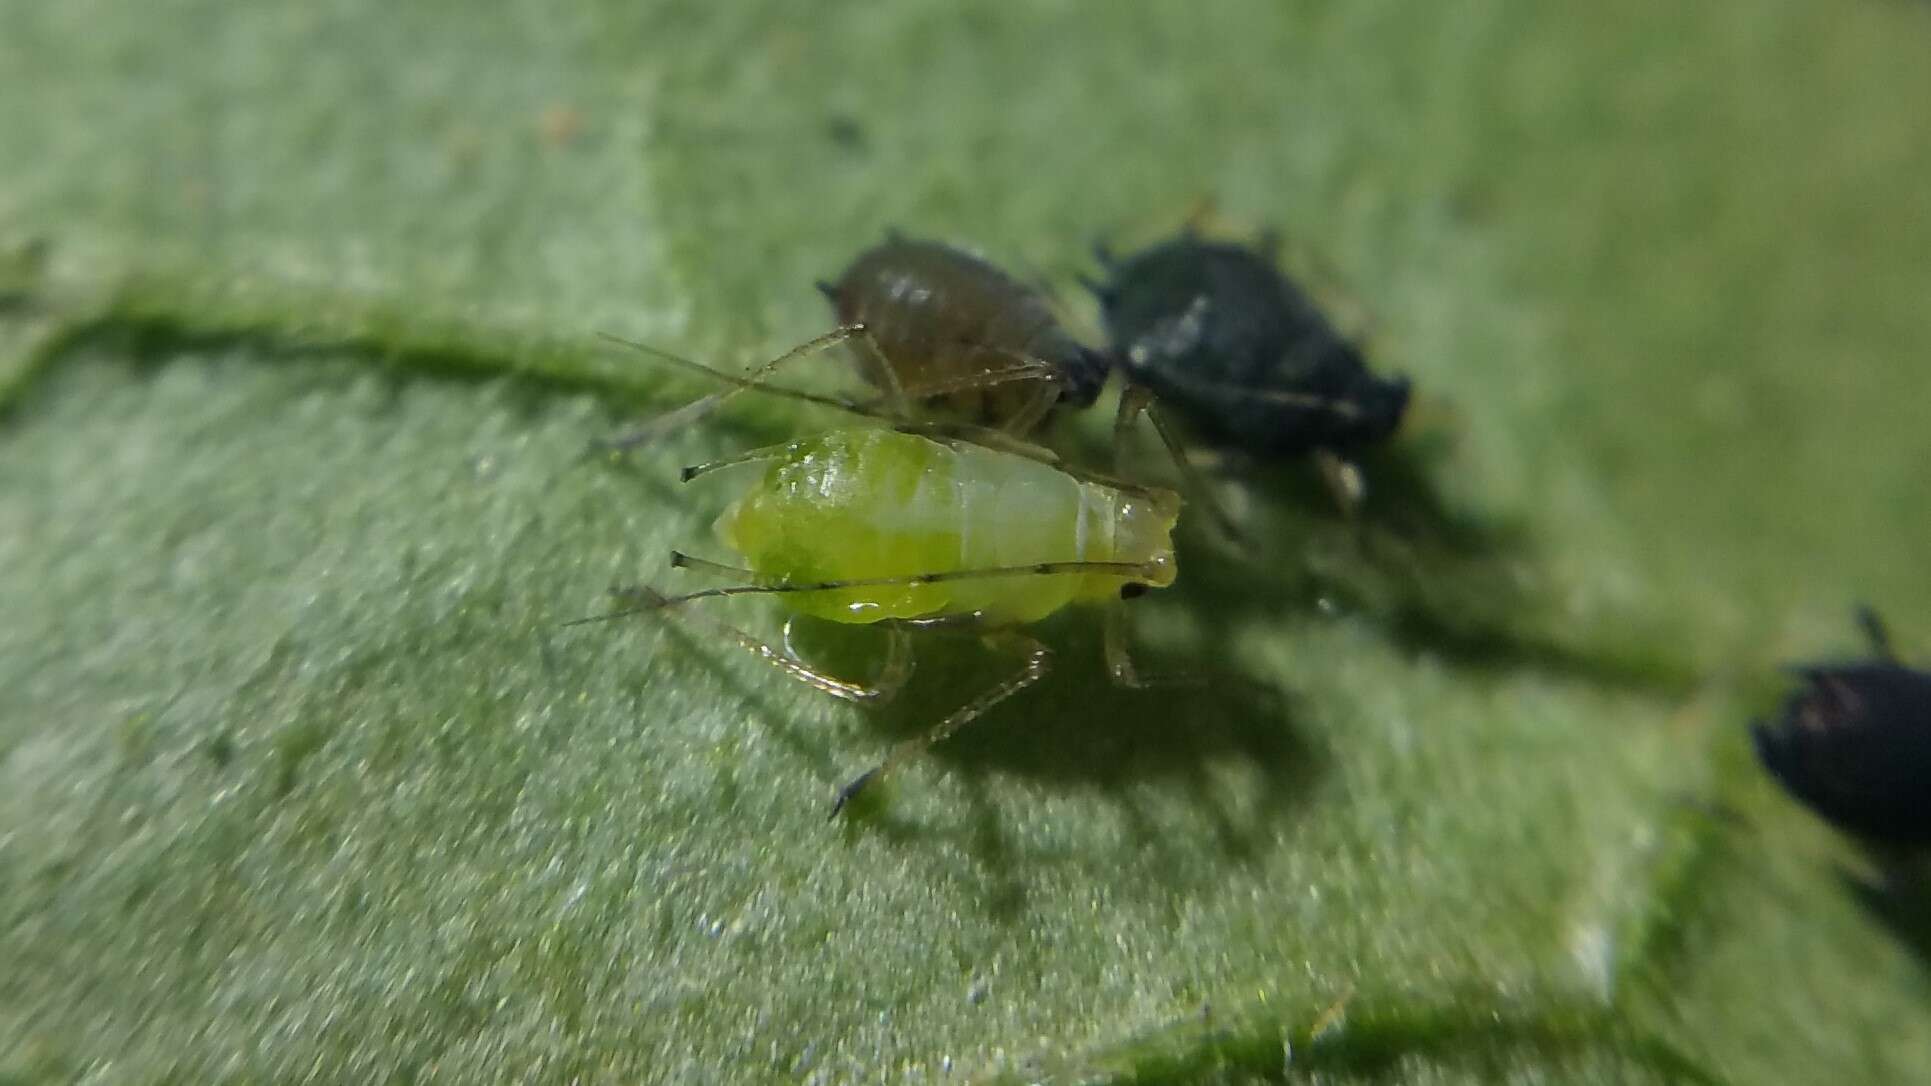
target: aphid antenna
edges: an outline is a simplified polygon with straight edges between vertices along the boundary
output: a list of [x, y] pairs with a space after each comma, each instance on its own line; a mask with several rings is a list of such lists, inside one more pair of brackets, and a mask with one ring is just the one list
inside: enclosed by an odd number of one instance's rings
[[1225, 536], [1244, 552], [1247, 548], [1244, 535], [1231, 516], [1213, 494], [1204, 478], [1188, 457], [1183, 443], [1164, 415], [1151, 391], [1144, 386], [1129, 382], [1122, 399], [1115, 435], [1116, 456], [1125, 439], [1125, 430], [1131, 423], [1134, 415], [1144, 413], [1179, 473], [1185, 493], [1203, 505]]
[[[672, 597], [654, 596], [643, 610], [658, 609], [703, 599], [749, 595], [811, 593], [863, 588], [908, 586], [1014, 577], [1100, 574], [1148, 579], [1156, 578], [1161, 571], [1145, 562], [1066, 561], [960, 570], [941, 571], [887, 577], [823, 581], [819, 582], [733, 585], [699, 590]], [[673, 565], [689, 562], [689, 557], [673, 551]]]
[[642, 597], [647, 601], [643, 604], [601, 614], [583, 617], [559, 624], [559, 628], [567, 628], [615, 620], [665, 609], [673, 604], [673, 599], [646, 585], [612, 588], [612, 594], [629, 598]]
[[[919, 585], [1028, 576], [1054, 576], [1100, 574], [1151, 579], [1161, 572], [1147, 563], [1094, 561], [1067, 561], [932, 572], [898, 576], [799, 583], [789, 582], [732, 585], [698, 590], [669, 597], [645, 585], [613, 590], [614, 595], [644, 598], [644, 604], [561, 623], [563, 628], [602, 622], [665, 609], [700, 600], [751, 595], [811, 593], [866, 588]], [[735, 574], [747, 572], [673, 551], [670, 564], [675, 568], [696, 568]]]
[[599, 337], [688, 371], [731, 386], [660, 415], [627, 433], [591, 444], [593, 452], [622, 452], [655, 442], [666, 434], [702, 420], [740, 392], [749, 391], [821, 405], [865, 417], [878, 417], [878, 412], [857, 401], [769, 384], [761, 379], [789, 362], [827, 349], [864, 334], [863, 324], [844, 325], [796, 346], [755, 367], [742, 376], [726, 373], [664, 349], [607, 333], [599, 333]]
[[790, 443], [754, 449], [727, 457], [683, 467], [679, 473], [679, 482], [688, 482], [700, 476], [728, 467], [782, 458], [791, 447]]
[[[670, 609], [696, 597], [691, 595], [674, 597], [665, 595], [653, 587], [641, 584], [612, 586], [608, 594], [618, 600], [642, 600], [642, 603], [601, 614], [574, 619], [560, 624], [560, 629], [603, 622]], [[696, 568], [736, 576], [755, 576], [755, 572], [695, 558], [673, 550], [670, 564], [675, 568]]]
[[1880, 615], [1868, 604], [1859, 603], [1853, 608], [1855, 621], [1866, 638], [1874, 656], [1886, 662], [1897, 663], [1899, 659], [1896, 653], [1887, 627]]

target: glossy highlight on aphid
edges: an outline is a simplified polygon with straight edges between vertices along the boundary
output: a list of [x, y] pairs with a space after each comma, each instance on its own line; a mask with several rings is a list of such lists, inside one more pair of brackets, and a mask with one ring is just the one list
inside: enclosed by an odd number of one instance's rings
[[1397, 429], [1410, 398], [1406, 378], [1381, 379], [1369, 370], [1358, 346], [1335, 328], [1311, 298], [1283, 274], [1266, 254], [1244, 246], [1205, 240], [1189, 233], [1124, 257], [1099, 250], [1105, 278], [1089, 285], [1098, 298], [1111, 356], [1132, 380], [1150, 388], [1161, 401], [1186, 418], [1204, 442], [1262, 457], [1288, 457], [1312, 453], [1337, 459], [1386, 439]]
[[1841, 830], [1872, 843], [1919, 846], [1931, 843], [1931, 673], [1905, 666], [1896, 659], [1882, 625], [1872, 612], [1862, 610], [1859, 616], [1872, 644], [1873, 658], [1840, 663], [1805, 664], [1792, 668], [1802, 685], [1788, 696], [1774, 722], [1752, 722], [1752, 737], [1760, 760], [1791, 795]]

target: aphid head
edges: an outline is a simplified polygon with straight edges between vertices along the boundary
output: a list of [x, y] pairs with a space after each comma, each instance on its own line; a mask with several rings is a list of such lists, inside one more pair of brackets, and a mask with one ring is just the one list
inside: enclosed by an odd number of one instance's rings
[[1112, 365], [1112, 358], [1106, 352], [1075, 344], [1060, 359], [1057, 368], [1062, 387], [1058, 403], [1075, 408], [1089, 408], [1097, 399]]

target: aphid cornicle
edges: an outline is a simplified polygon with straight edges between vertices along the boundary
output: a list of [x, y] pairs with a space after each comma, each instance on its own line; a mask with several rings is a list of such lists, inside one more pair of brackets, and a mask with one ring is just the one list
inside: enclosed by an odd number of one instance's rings
[[1097, 296], [1109, 345], [1116, 364], [1191, 422], [1203, 441], [1267, 458], [1315, 454], [1324, 473], [1346, 506], [1359, 499], [1360, 482], [1346, 455], [1386, 439], [1398, 426], [1410, 397], [1406, 378], [1382, 379], [1369, 372], [1358, 347], [1335, 329], [1312, 299], [1283, 274], [1266, 255], [1244, 246], [1202, 240], [1190, 232], [1120, 259], [1098, 250], [1107, 278], [1087, 285]]
[[[727, 565], [673, 552], [672, 565], [738, 579], [744, 583], [667, 597], [651, 588], [618, 590], [634, 606], [617, 614], [678, 608], [706, 598], [773, 595], [798, 616], [879, 626], [888, 634], [885, 660], [874, 679], [860, 683], [825, 674], [781, 648], [721, 622], [693, 617], [790, 676], [831, 695], [857, 702], [879, 702], [895, 694], [912, 672], [909, 637], [918, 631], [949, 630], [980, 634], [990, 646], [1023, 657], [1021, 671], [960, 708], [920, 737], [901, 743], [879, 764], [839, 792], [833, 814], [880, 773], [946, 737], [1047, 673], [1052, 653], [1021, 628], [1072, 604], [1109, 603], [1104, 646], [1111, 676], [1122, 685], [1145, 685], [1131, 662], [1118, 601], [1173, 582], [1176, 570], [1171, 536], [1180, 506], [1176, 493], [1080, 477], [1046, 458], [972, 443], [906, 418], [895, 427], [845, 428], [685, 469], [686, 480], [738, 465], [764, 465], [764, 470], [717, 520], [717, 535], [745, 564]], [[736, 388], [795, 395], [748, 379], [730, 379]]]
[[1759, 758], [1789, 793], [1832, 824], [1866, 841], [1891, 845], [1931, 845], [1931, 673], [1903, 666], [1895, 657], [1881, 623], [1873, 613], [1861, 609], [1858, 616], [1872, 643], [1874, 659], [1843, 663], [1801, 665], [1793, 669], [1804, 685], [1787, 698], [1775, 723], [1752, 722], [1752, 736]]

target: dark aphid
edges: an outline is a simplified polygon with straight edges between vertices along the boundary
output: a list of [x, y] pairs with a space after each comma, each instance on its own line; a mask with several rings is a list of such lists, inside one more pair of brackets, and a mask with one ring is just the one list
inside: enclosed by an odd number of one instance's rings
[[1906, 667], [1896, 660], [1879, 619], [1867, 610], [1858, 615], [1873, 645], [1873, 659], [1846, 663], [1801, 665], [1793, 669], [1804, 684], [1787, 698], [1775, 723], [1752, 722], [1752, 734], [1759, 758], [1786, 790], [1832, 824], [1869, 842], [1896, 845], [1931, 845], [1931, 673]]
[[1077, 342], [1063, 327], [1044, 293], [974, 255], [939, 242], [894, 236], [857, 256], [834, 282], [819, 282], [841, 325], [864, 327], [867, 341], [856, 351], [864, 378], [887, 395], [922, 402], [937, 402], [970, 421], [1020, 435], [1030, 431], [1058, 404], [1084, 408], [1094, 402], [1110, 368], [1103, 355]]
[[1100, 250], [1107, 281], [1088, 285], [1097, 293], [1113, 358], [1132, 380], [1150, 388], [1160, 401], [1190, 419], [1203, 441], [1267, 458], [1319, 453], [1332, 483], [1348, 467], [1342, 459], [1351, 451], [1386, 440], [1399, 424], [1410, 395], [1406, 378], [1382, 379], [1369, 372], [1357, 346], [1337, 331], [1312, 301], [1263, 254], [1239, 245], [1205, 241], [1189, 233], [1119, 260]]

